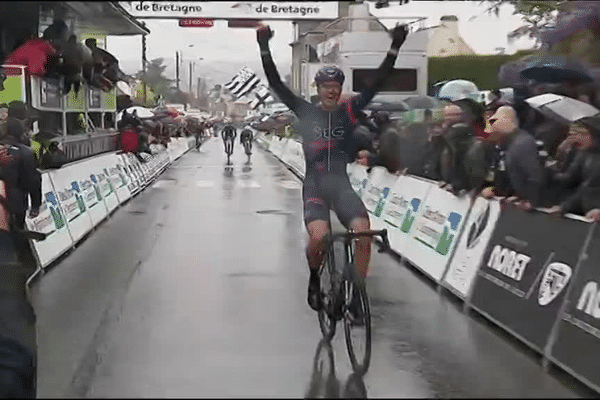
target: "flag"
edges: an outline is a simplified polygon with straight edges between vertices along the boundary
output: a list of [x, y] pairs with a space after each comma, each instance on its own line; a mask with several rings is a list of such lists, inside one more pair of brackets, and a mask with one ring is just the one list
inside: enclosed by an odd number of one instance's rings
[[251, 104], [251, 108], [254, 109], [258, 108], [260, 105], [264, 105], [264, 103], [272, 97], [271, 93], [267, 87], [263, 85], [256, 91], [255, 92], [255, 98], [252, 102]]
[[246, 82], [233, 92], [234, 95], [239, 98], [242, 97], [253, 90], [255, 88], [256, 88], [261, 81], [256, 75], [257, 74], [253, 74]]

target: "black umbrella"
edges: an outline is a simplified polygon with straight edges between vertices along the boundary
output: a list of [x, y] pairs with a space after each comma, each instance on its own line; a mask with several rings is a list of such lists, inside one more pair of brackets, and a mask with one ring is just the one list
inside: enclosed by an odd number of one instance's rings
[[581, 83], [586, 82], [593, 82], [590, 71], [580, 62], [561, 55], [547, 55], [533, 61], [520, 73], [524, 78], [534, 80], [541, 83], [560, 83], [565, 80], [573, 80]]
[[537, 59], [536, 56], [529, 55], [504, 64], [499, 68], [498, 75], [498, 80], [500, 85], [506, 87], [515, 87], [527, 85], [530, 81], [521, 75], [521, 72], [531, 64], [532, 60]]

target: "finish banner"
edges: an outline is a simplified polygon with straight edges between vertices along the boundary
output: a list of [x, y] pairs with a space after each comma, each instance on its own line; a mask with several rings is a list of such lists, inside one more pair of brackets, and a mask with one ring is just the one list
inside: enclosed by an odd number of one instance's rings
[[501, 214], [479, 269], [471, 297], [472, 306], [496, 323], [536, 350], [542, 352], [548, 340], [549, 335], [554, 324], [590, 228], [590, 223], [567, 218], [557, 218], [541, 212], [524, 212], [511, 205], [506, 205]]
[[[593, 235], [586, 252], [587, 257], [583, 258], [576, 275], [564, 313], [561, 318], [556, 340], [551, 351], [550, 359], [596, 390], [600, 392], [600, 359], [598, 355], [600, 351], [600, 228], [595, 226]], [[565, 239], [569, 236], [561, 236]]]

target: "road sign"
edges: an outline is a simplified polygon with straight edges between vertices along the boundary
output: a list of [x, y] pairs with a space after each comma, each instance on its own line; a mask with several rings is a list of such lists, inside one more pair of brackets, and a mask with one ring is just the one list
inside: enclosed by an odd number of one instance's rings
[[205, 18], [182, 18], [180, 19], [179, 20], [179, 26], [182, 27], [213, 27], [214, 25], [214, 21], [213, 19]]
[[229, 20], [228, 21], [228, 28], [258, 28], [262, 26], [263, 25], [262, 21], [258, 20], [250, 19], [231, 19]]

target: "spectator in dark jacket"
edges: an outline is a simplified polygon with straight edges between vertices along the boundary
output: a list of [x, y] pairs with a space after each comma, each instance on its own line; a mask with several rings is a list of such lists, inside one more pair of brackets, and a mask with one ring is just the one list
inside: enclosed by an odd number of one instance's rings
[[[536, 142], [532, 135], [519, 128], [517, 113], [511, 106], [501, 106], [488, 121], [486, 131], [489, 135], [486, 140], [505, 149], [506, 155], [505, 159], [506, 168], [513, 194], [510, 200], [514, 201], [518, 199], [522, 200], [519, 205], [525, 210], [529, 210], [540, 205], [542, 198], [542, 190], [544, 185], [543, 168], [539, 160]], [[482, 192], [483, 197], [490, 198], [497, 195], [492, 186]]]
[[600, 221], [600, 118], [594, 117], [580, 119], [577, 124], [572, 125], [569, 136], [578, 144], [578, 150], [574, 160], [565, 173], [556, 173], [553, 178], [554, 182], [566, 187], [575, 189], [575, 192], [559, 205], [550, 208], [550, 213], [561, 215], [567, 213], [571, 213], [583, 215], [597, 222]]
[[10, 232], [3, 231], [0, 236], [0, 360], [0, 398], [36, 398], [37, 345], [34, 310], [28, 300], [26, 282], [37, 266], [27, 238], [22, 232], [25, 228], [25, 221], [27, 209], [31, 218], [38, 216], [41, 203], [41, 176], [35, 167], [35, 161], [32, 151], [16, 139], [23, 135], [23, 125], [15, 119], [9, 119], [6, 131], [0, 139], [0, 144], [3, 148], [0, 170], [0, 178], [6, 187], [6, 201], [1, 205], [10, 216]]

